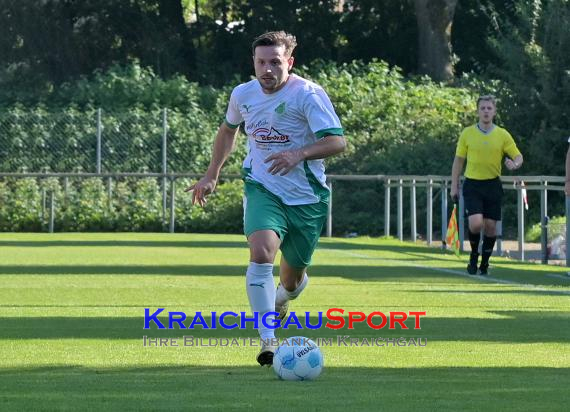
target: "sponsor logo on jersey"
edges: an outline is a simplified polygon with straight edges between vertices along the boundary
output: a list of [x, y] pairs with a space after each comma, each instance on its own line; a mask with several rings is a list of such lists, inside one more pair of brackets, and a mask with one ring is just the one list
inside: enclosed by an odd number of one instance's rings
[[281, 144], [290, 142], [289, 136], [283, 134], [274, 128], [269, 129], [262, 127], [254, 130], [252, 134], [254, 138], [257, 143], [276, 143]]

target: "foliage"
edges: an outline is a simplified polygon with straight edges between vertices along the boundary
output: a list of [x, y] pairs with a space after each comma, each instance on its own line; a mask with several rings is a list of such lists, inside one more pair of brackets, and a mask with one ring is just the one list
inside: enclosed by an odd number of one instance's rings
[[[349, 62], [356, 60], [371, 61], [375, 59], [383, 60], [401, 68], [406, 73], [413, 73], [417, 66], [417, 43], [418, 33], [415, 14], [411, 2], [403, 2], [399, 0], [346, 0], [341, 16], [341, 25], [339, 29], [339, 35], [335, 45], [338, 49], [336, 62]], [[402, 47], [403, 43], [407, 47]], [[323, 58], [326, 56], [317, 56]]]
[[[34, 98], [38, 84], [44, 90], [80, 75], [90, 73], [99, 68], [106, 68], [115, 63], [125, 64], [139, 58], [144, 66], [151, 65], [163, 76], [182, 73], [191, 61], [192, 50], [189, 46], [188, 34], [182, 15], [182, 6], [179, 1], [163, 0], [141, 0], [133, 1], [111, 0], [87, 0], [83, 1], [61, 0], [29, 1], [4, 0], [0, 17], [0, 25], [3, 29], [0, 38], [0, 84], [6, 82], [19, 87], [28, 98]], [[13, 95], [17, 88], [13, 87], [5, 95]]]
[[[447, 87], [424, 78], [406, 79], [398, 68], [390, 68], [386, 62], [374, 61], [368, 64], [356, 62], [339, 66], [319, 61], [310, 67], [299, 67], [298, 72], [322, 85], [329, 94], [346, 130], [349, 147], [345, 155], [326, 160], [329, 172], [343, 174], [426, 174], [449, 174], [456, 140], [461, 128], [473, 121], [475, 98], [470, 81], [465, 80], [466, 87]], [[0, 164], [3, 170], [20, 171], [25, 165], [28, 171], [78, 171], [94, 171], [95, 159], [96, 111], [91, 104], [96, 98], [90, 97], [75, 101], [85, 109], [73, 105], [52, 113], [43, 105], [28, 110], [21, 106], [9, 108], [0, 118], [0, 127], [9, 131], [2, 139], [10, 139], [1, 146]], [[162, 110], [156, 105], [133, 107], [125, 112], [118, 103], [116, 112], [104, 110], [102, 114], [103, 136], [103, 171], [144, 172], [161, 172]], [[227, 103], [228, 89], [202, 91], [197, 86], [187, 98], [192, 107], [181, 105], [168, 111], [168, 172], [202, 173], [207, 167], [213, 138]], [[149, 184], [133, 189], [133, 183], [121, 182], [113, 190], [119, 193], [120, 203], [113, 199], [113, 206], [122, 217], [109, 219], [103, 211], [109, 201], [100, 182], [84, 189], [93, 203], [74, 221], [70, 211], [64, 225], [72, 230], [116, 230], [119, 221], [125, 230], [159, 230], [161, 199], [152, 196], [161, 190]], [[346, 184], [335, 188], [334, 198], [353, 198], [355, 202], [335, 202], [335, 231], [377, 234], [383, 217], [378, 218], [376, 205], [383, 203], [383, 191], [378, 187], [363, 187], [355, 195]], [[177, 229], [184, 231], [221, 230], [214, 202], [204, 210], [192, 208], [183, 200], [177, 203]], [[241, 189], [230, 183], [227, 188], [220, 186], [217, 201], [224, 206], [224, 230], [241, 231]], [[153, 75], [148, 71], [133, 71], [101, 73], [102, 77], [127, 76], [109, 83], [125, 91], [139, 79], [149, 79]], [[238, 173], [246, 146], [239, 144], [236, 152], [231, 156], [224, 173]], [[106, 83], [95, 77], [92, 83], [84, 83], [82, 96], [102, 96], [98, 90]], [[209, 94], [209, 112], [200, 107], [203, 96]], [[109, 87], [107, 97], [98, 101], [109, 101], [118, 94]], [[181, 187], [179, 183], [177, 199], [183, 199]], [[379, 225], [373, 227], [367, 223], [379, 219]], [[136, 91], [123, 102], [136, 98]], [[418, 214], [422, 214], [423, 207], [421, 201]], [[56, 134], [60, 139], [47, 139]], [[240, 144], [246, 140], [240, 135]]]
[[458, 1], [453, 24], [452, 43], [456, 61], [454, 66], [456, 73], [461, 74], [475, 72], [480, 74], [485, 72], [488, 66], [496, 61], [492, 46], [486, 39], [498, 30], [499, 20], [512, 22], [515, 18], [515, 0], [462, 0]]
[[[564, 237], [566, 236], [566, 216], [556, 216], [550, 219], [549, 218], [548, 231], [548, 239], [551, 240], [555, 238], [560, 235]], [[541, 242], [541, 232], [542, 234], [541, 222], [534, 224], [526, 231], [525, 240], [529, 242]]]
[[[329, 93], [347, 132], [350, 148], [348, 153], [335, 170], [339, 172], [373, 174], [413, 174], [429, 170], [433, 174], [449, 172], [453, 158], [453, 147], [461, 128], [473, 121], [474, 94], [467, 89], [446, 87], [432, 82], [425, 78], [413, 80], [406, 79], [398, 68], [391, 68], [384, 62], [373, 61], [369, 65], [356, 62], [340, 66], [330, 64], [319, 66], [316, 74], [305, 67], [304, 71]], [[417, 156], [418, 147], [422, 155]]]
[[243, 184], [241, 180], [227, 182], [219, 185], [214, 193], [208, 197], [208, 202], [204, 208], [191, 204], [191, 195], [183, 191], [191, 182], [183, 180], [177, 183], [176, 222], [176, 232], [204, 233], [241, 233], [243, 230], [243, 209], [242, 205], [243, 191]]
[[40, 187], [37, 181], [31, 178], [15, 180], [12, 185], [7, 185], [4, 181], [2, 187], [3, 204], [0, 225], [3, 231], [37, 231], [41, 230], [42, 222], [42, 195]]
[[[77, 171], [94, 172], [96, 167], [97, 107], [102, 107], [102, 171], [149, 172], [162, 172], [162, 162], [163, 110], [167, 109], [168, 170], [178, 172], [200, 172], [205, 169], [209, 161], [210, 149], [218, 127], [224, 115], [230, 88], [215, 89], [189, 82], [181, 76], [163, 81], [149, 68], [144, 68], [137, 64], [122, 67], [115, 66], [106, 71], [65, 84], [46, 95], [44, 103], [28, 107], [20, 103], [5, 107], [0, 114], [0, 170], [7, 172], [25, 171], [34, 172], [44, 171], [61, 172]], [[244, 154], [245, 144], [238, 144], [238, 156], [234, 156], [229, 163], [229, 171], [235, 173], [239, 171], [239, 155]]]
[[[236, 74], [243, 80], [252, 74], [250, 44], [255, 37], [265, 31], [285, 29], [298, 37], [297, 62], [307, 65], [318, 58], [343, 63], [358, 59], [370, 62], [373, 58], [382, 59], [403, 68], [405, 74], [414, 73], [417, 65], [418, 33], [415, 11], [412, 3], [398, 0], [288, 0], [132, 0], [87, 0], [79, 2], [68, 0], [27, 1], [5, 0], [0, 25], [3, 29], [0, 39], [0, 101], [36, 103], [39, 96], [52, 93], [55, 86], [117, 65], [126, 66], [138, 61], [144, 67], [150, 67], [162, 78], [182, 75], [194, 81], [220, 86], [232, 80]], [[497, 17], [509, 15], [511, 0], [505, 2], [497, 0], [463, 0], [459, 3], [452, 35], [461, 71], [479, 70], [489, 62], [489, 53], [481, 39], [488, 35]]]
[[[163, 213], [162, 181], [154, 178], [134, 179], [116, 181], [93, 178], [63, 181], [53, 178], [39, 180], [31, 178], [0, 180], [0, 200], [3, 206], [0, 210], [0, 231], [39, 231], [47, 229], [50, 210], [50, 198], [53, 192], [54, 202], [55, 230], [64, 232], [125, 231], [159, 232], [165, 229], [170, 219], [170, 195], [167, 195], [166, 214]], [[176, 182], [175, 216], [176, 232], [241, 233], [243, 223], [242, 199], [243, 185], [241, 181], [229, 182], [220, 184], [204, 209], [191, 205], [191, 195], [183, 190], [191, 183], [184, 179]], [[167, 190], [170, 194], [170, 185], [167, 181]]]
[[490, 40], [496, 56], [496, 63], [490, 66], [488, 71], [491, 76], [498, 77], [507, 83], [512, 93], [503, 103], [510, 109], [505, 120], [513, 134], [520, 138], [522, 153], [532, 161], [525, 165], [525, 173], [532, 174], [546, 173], [556, 175], [564, 174], [564, 160], [561, 155], [566, 152], [567, 139], [570, 134], [570, 118], [567, 111], [570, 106], [570, 55], [570, 33], [567, 29], [570, 25], [570, 2], [566, 0], [553, 0], [545, 3], [538, 1], [531, 2], [515, 1], [515, 21], [501, 20], [498, 29]]

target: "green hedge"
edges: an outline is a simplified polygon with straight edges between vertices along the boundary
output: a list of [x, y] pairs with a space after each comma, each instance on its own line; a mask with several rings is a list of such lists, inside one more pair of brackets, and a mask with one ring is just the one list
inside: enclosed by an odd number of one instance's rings
[[[94, 178], [69, 180], [66, 189], [64, 183], [58, 179], [52, 178], [38, 180], [33, 178], [22, 179], [5, 179], [0, 182], [0, 231], [8, 232], [46, 230], [49, 218], [51, 193], [54, 197], [55, 230], [64, 232], [115, 231], [140, 231], [159, 232], [166, 229], [170, 218], [170, 198], [167, 198], [166, 216], [163, 216], [161, 180], [152, 178], [119, 180], [112, 180], [110, 192], [108, 180]], [[176, 181], [175, 214], [175, 231], [183, 232], [241, 233], [243, 225], [242, 197], [243, 183], [239, 180], [221, 183], [214, 194], [209, 197], [205, 208], [191, 205], [191, 195], [183, 191], [190, 184], [189, 180], [181, 179]]]
[[[136, 66], [130, 69], [114, 68], [60, 88], [42, 105], [31, 107], [16, 106], [7, 108], [0, 113], [0, 171], [77, 171], [73, 164], [80, 164], [79, 171], [93, 171], [95, 160], [95, 129], [96, 107], [103, 107], [103, 171], [160, 172], [162, 122], [161, 107], [168, 108], [169, 172], [202, 172], [207, 167], [216, 130], [225, 112], [231, 86], [218, 90], [193, 84], [180, 77], [161, 81], [149, 70]], [[356, 62], [339, 66], [323, 63], [297, 68], [297, 72], [315, 81], [326, 89], [341, 118], [349, 145], [345, 154], [327, 160], [327, 172], [338, 174], [450, 174], [456, 141], [462, 128], [476, 121], [475, 102], [478, 91], [493, 92], [503, 86], [469, 79], [456, 87], [435, 83], [426, 78], [405, 78], [399, 69], [389, 67], [385, 62], [375, 61], [367, 64]], [[105, 184], [99, 180], [77, 183], [69, 191], [66, 199], [57, 198], [57, 205], [68, 205], [58, 216], [57, 230], [160, 230], [162, 226], [162, 202], [159, 182], [152, 179], [137, 182], [121, 180], [112, 191], [119, 197], [107, 200]], [[384, 223], [378, 205], [383, 205], [383, 189], [377, 184], [360, 183], [336, 185], [334, 196], [334, 233], [341, 234], [354, 232], [373, 235], [380, 234]], [[177, 210], [177, 231], [241, 231], [241, 194], [236, 185], [220, 186], [217, 196], [204, 210], [189, 207], [178, 183]], [[0, 191], [14, 192], [16, 196], [36, 197], [18, 211], [11, 211], [10, 230], [39, 230], [37, 203], [42, 190], [29, 182], [7, 182]], [[223, 173], [234, 173], [238, 171], [246, 151], [243, 134]], [[425, 215], [425, 202], [418, 200], [418, 217]], [[31, 185], [17, 190], [16, 185]], [[0, 217], [8, 213], [2, 209]]]
[[[550, 241], [556, 237], [561, 236], [566, 237], [566, 216], [557, 216], [549, 219], [548, 232], [548, 240]], [[526, 231], [525, 238], [527, 242], [541, 242], [541, 226], [540, 222], [538, 223], [534, 224]]]

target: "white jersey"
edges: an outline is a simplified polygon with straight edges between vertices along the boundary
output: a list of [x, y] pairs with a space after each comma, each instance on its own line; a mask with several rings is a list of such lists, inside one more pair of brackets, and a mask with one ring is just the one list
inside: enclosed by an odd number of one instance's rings
[[320, 201], [319, 191], [323, 188], [327, 189], [324, 163], [322, 159], [305, 161], [298, 164], [287, 174], [283, 176], [268, 173], [271, 162], [265, 164], [265, 159], [272, 154], [286, 150], [298, 149], [316, 142], [320, 138], [329, 135], [343, 135], [343, 129], [331, 103], [323, 88], [314, 83], [291, 73], [287, 82], [280, 91], [270, 94], [264, 93], [257, 79], [237, 86], [232, 92], [226, 116], [226, 123], [231, 127], [236, 127], [244, 121], [248, 140], [248, 154], [243, 162], [243, 166], [246, 180], [252, 180], [261, 184], [288, 205], [312, 204]]

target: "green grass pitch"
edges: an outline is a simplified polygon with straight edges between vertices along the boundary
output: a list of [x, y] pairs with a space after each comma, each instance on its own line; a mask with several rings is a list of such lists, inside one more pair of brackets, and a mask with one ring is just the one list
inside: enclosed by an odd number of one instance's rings
[[366, 238], [348, 239], [322, 239], [309, 272], [310, 284], [302, 296], [291, 304], [291, 311], [316, 313], [334, 307], [357, 311], [427, 311], [419, 330], [374, 330], [360, 324], [353, 330], [278, 330], [278, 337], [303, 336], [336, 339], [339, 334], [359, 338], [424, 338], [427, 346], [354, 347], [333, 345], [322, 348], [326, 367], [318, 380], [310, 382], [284, 382], [277, 379], [271, 369], [258, 367], [255, 360], [259, 347], [143, 347], [143, 335], [181, 339], [185, 335], [206, 338], [256, 337], [255, 330], [143, 330], [144, 308], [191, 312], [248, 311], [244, 275], [249, 255], [243, 236], [170, 234], [0, 234], [0, 411], [31, 410], [301, 410], [504, 411], [515, 410], [546, 411], [567, 410], [570, 406], [570, 281], [566, 269], [494, 259], [489, 279], [464, 275], [466, 256], [461, 260], [440, 250], [398, 241]]

